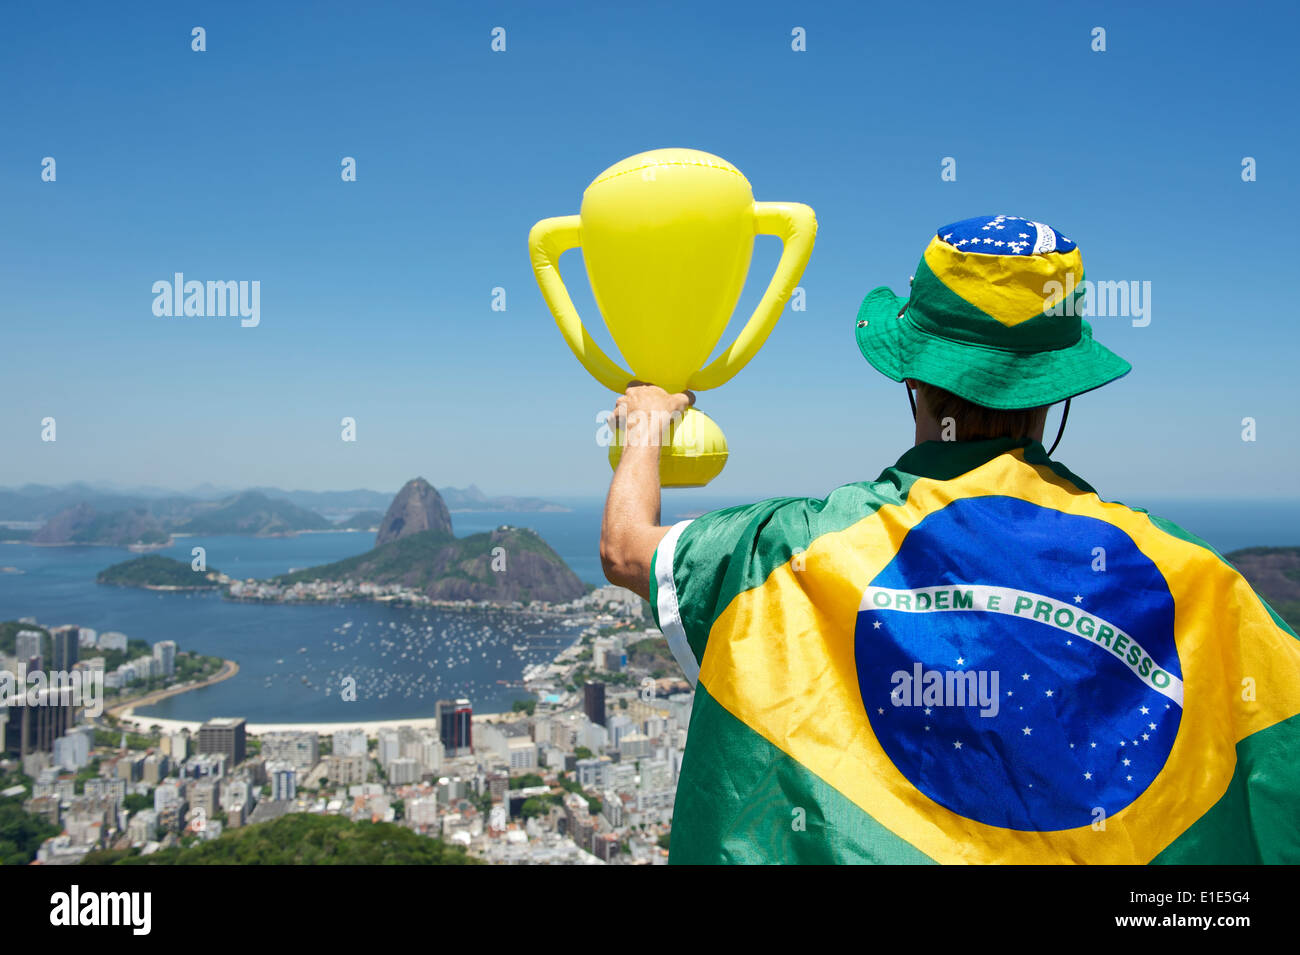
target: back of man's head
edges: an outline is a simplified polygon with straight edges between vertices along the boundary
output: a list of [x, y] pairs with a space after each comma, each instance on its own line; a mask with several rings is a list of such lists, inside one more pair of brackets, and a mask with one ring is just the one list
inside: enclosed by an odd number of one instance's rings
[[999, 438], [1041, 438], [1049, 406], [1007, 410], [989, 408], [969, 401], [935, 385], [917, 381], [917, 391], [920, 401], [941, 430], [951, 427], [955, 440], [963, 441]]

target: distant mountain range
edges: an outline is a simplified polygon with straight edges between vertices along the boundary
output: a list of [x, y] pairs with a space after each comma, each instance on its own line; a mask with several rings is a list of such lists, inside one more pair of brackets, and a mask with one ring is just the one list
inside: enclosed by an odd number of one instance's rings
[[[165, 544], [172, 534], [242, 534], [263, 536], [334, 529], [369, 529], [376, 526], [392, 495], [370, 490], [313, 492], [257, 488], [217, 497], [181, 495], [152, 491], [121, 492], [79, 482], [62, 487], [31, 485], [0, 490], [0, 521], [39, 526], [13, 529], [0, 528], [0, 539], [25, 540], [42, 544], [90, 544], [149, 547]], [[441, 494], [450, 511], [563, 512], [569, 508], [533, 497], [488, 497], [473, 485], [467, 488], [448, 488]]]
[[[273, 579], [278, 584], [320, 581], [397, 584], [435, 599], [508, 602], [538, 600], [563, 602], [583, 595], [588, 588], [534, 530], [506, 526], [463, 538], [455, 537], [448, 507], [438, 491], [423, 478], [413, 479], [400, 490], [385, 513], [378, 516], [376, 546], [366, 553], [338, 562], [290, 573]], [[159, 589], [204, 589], [218, 586], [214, 568], [203, 574], [192, 571], [190, 564], [155, 554], [113, 565], [99, 574], [99, 583]], [[183, 525], [219, 528], [246, 527], [256, 523], [280, 526], [298, 510], [286, 512], [280, 504], [256, 492], [246, 492], [228, 501], [211, 503], [207, 511]], [[303, 511], [313, 520], [324, 520], [313, 512]]]

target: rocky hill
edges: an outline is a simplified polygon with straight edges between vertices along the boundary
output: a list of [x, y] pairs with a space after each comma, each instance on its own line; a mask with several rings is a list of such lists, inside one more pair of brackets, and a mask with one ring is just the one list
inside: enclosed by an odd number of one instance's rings
[[337, 521], [334, 526], [338, 529], [345, 530], [377, 530], [384, 518], [384, 512], [376, 510], [363, 510]]
[[453, 532], [449, 511], [439, 492], [424, 478], [420, 477], [407, 482], [392, 501], [380, 525], [375, 544], [377, 548], [406, 536], [428, 531], [433, 531], [449, 535]]
[[124, 547], [135, 545], [164, 544], [170, 536], [154, 518], [141, 508], [107, 513], [98, 512], [92, 505], [82, 503], [66, 508], [55, 515], [43, 526], [31, 534], [29, 539], [35, 544], [102, 544]]
[[248, 534], [267, 536], [309, 530], [326, 530], [334, 528], [332, 523], [321, 515], [281, 499], [276, 499], [255, 491], [247, 491], [219, 501], [196, 505], [190, 518], [172, 528], [178, 533], [195, 534]]
[[534, 530], [504, 525], [492, 531], [458, 539], [453, 533], [450, 514], [439, 492], [422, 477], [409, 481], [394, 499], [382, 521], [374, 550], [336, 563], [306, 569], [276, 578], [275, 583], [288, 584], [318, 580], [396, 584], [419, 591], [433, 599], [508, 602], [537, 600], [564, 602], [585, 594], [587, 587]]
[[460, 539], [441, 531], [423, 531], [401, 537], [356, 557], [274, 578], [277, 583], [288, 584], [318, 580], [397, 584], [419, 591], [433, 599], [508, 602], [538, 600], [564, 602], [585, 594], [586, 586], [536, 532], [527, 528], [504, 527]]
[[207, 590], [218, 589], [221, 585], [218, 581], [219, 572], [214, 567], [202, 572], [194, 571], [189, 563], [158, 555], [149, 555], [110, 566], [97, 575], [97, 582], [102, 584], [168, 590]]

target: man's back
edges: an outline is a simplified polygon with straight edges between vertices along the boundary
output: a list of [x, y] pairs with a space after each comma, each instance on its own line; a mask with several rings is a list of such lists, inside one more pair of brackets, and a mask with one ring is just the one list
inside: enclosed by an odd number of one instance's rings
[[1300, 643], [1232, 568], [1206, 545], [1165, 520], [1105, 501], [1029, 439], [921, 443], [875, 481], [840, 487], [823, 501], [787, 498], [719, 511], [675, 526], [655, 550], [651, 604], [677, 658], [698, 686], [674, 815], [672, 861], [1061, 862], [1203, 862], [1300, 861], [1294, 800], [1298, 772], [1290, 755], [1300, 740]]

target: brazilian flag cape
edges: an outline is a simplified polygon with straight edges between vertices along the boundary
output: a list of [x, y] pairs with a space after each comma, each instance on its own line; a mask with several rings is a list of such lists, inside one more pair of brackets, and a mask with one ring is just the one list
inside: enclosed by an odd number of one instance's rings
[[1094, 490], [1027, 439], [921, 444], [873, 481], [845, 485], [822, 500], [783, 498], [713, 512], [673, 526], [655, 551], [651, 575], [652, 612], [696, 691], [674, 811], [670, 859], [673, 863], [1300, 863], [1300, 641], [1234, 568], [1206, 543], [1147, 511], [1101, 500]]

